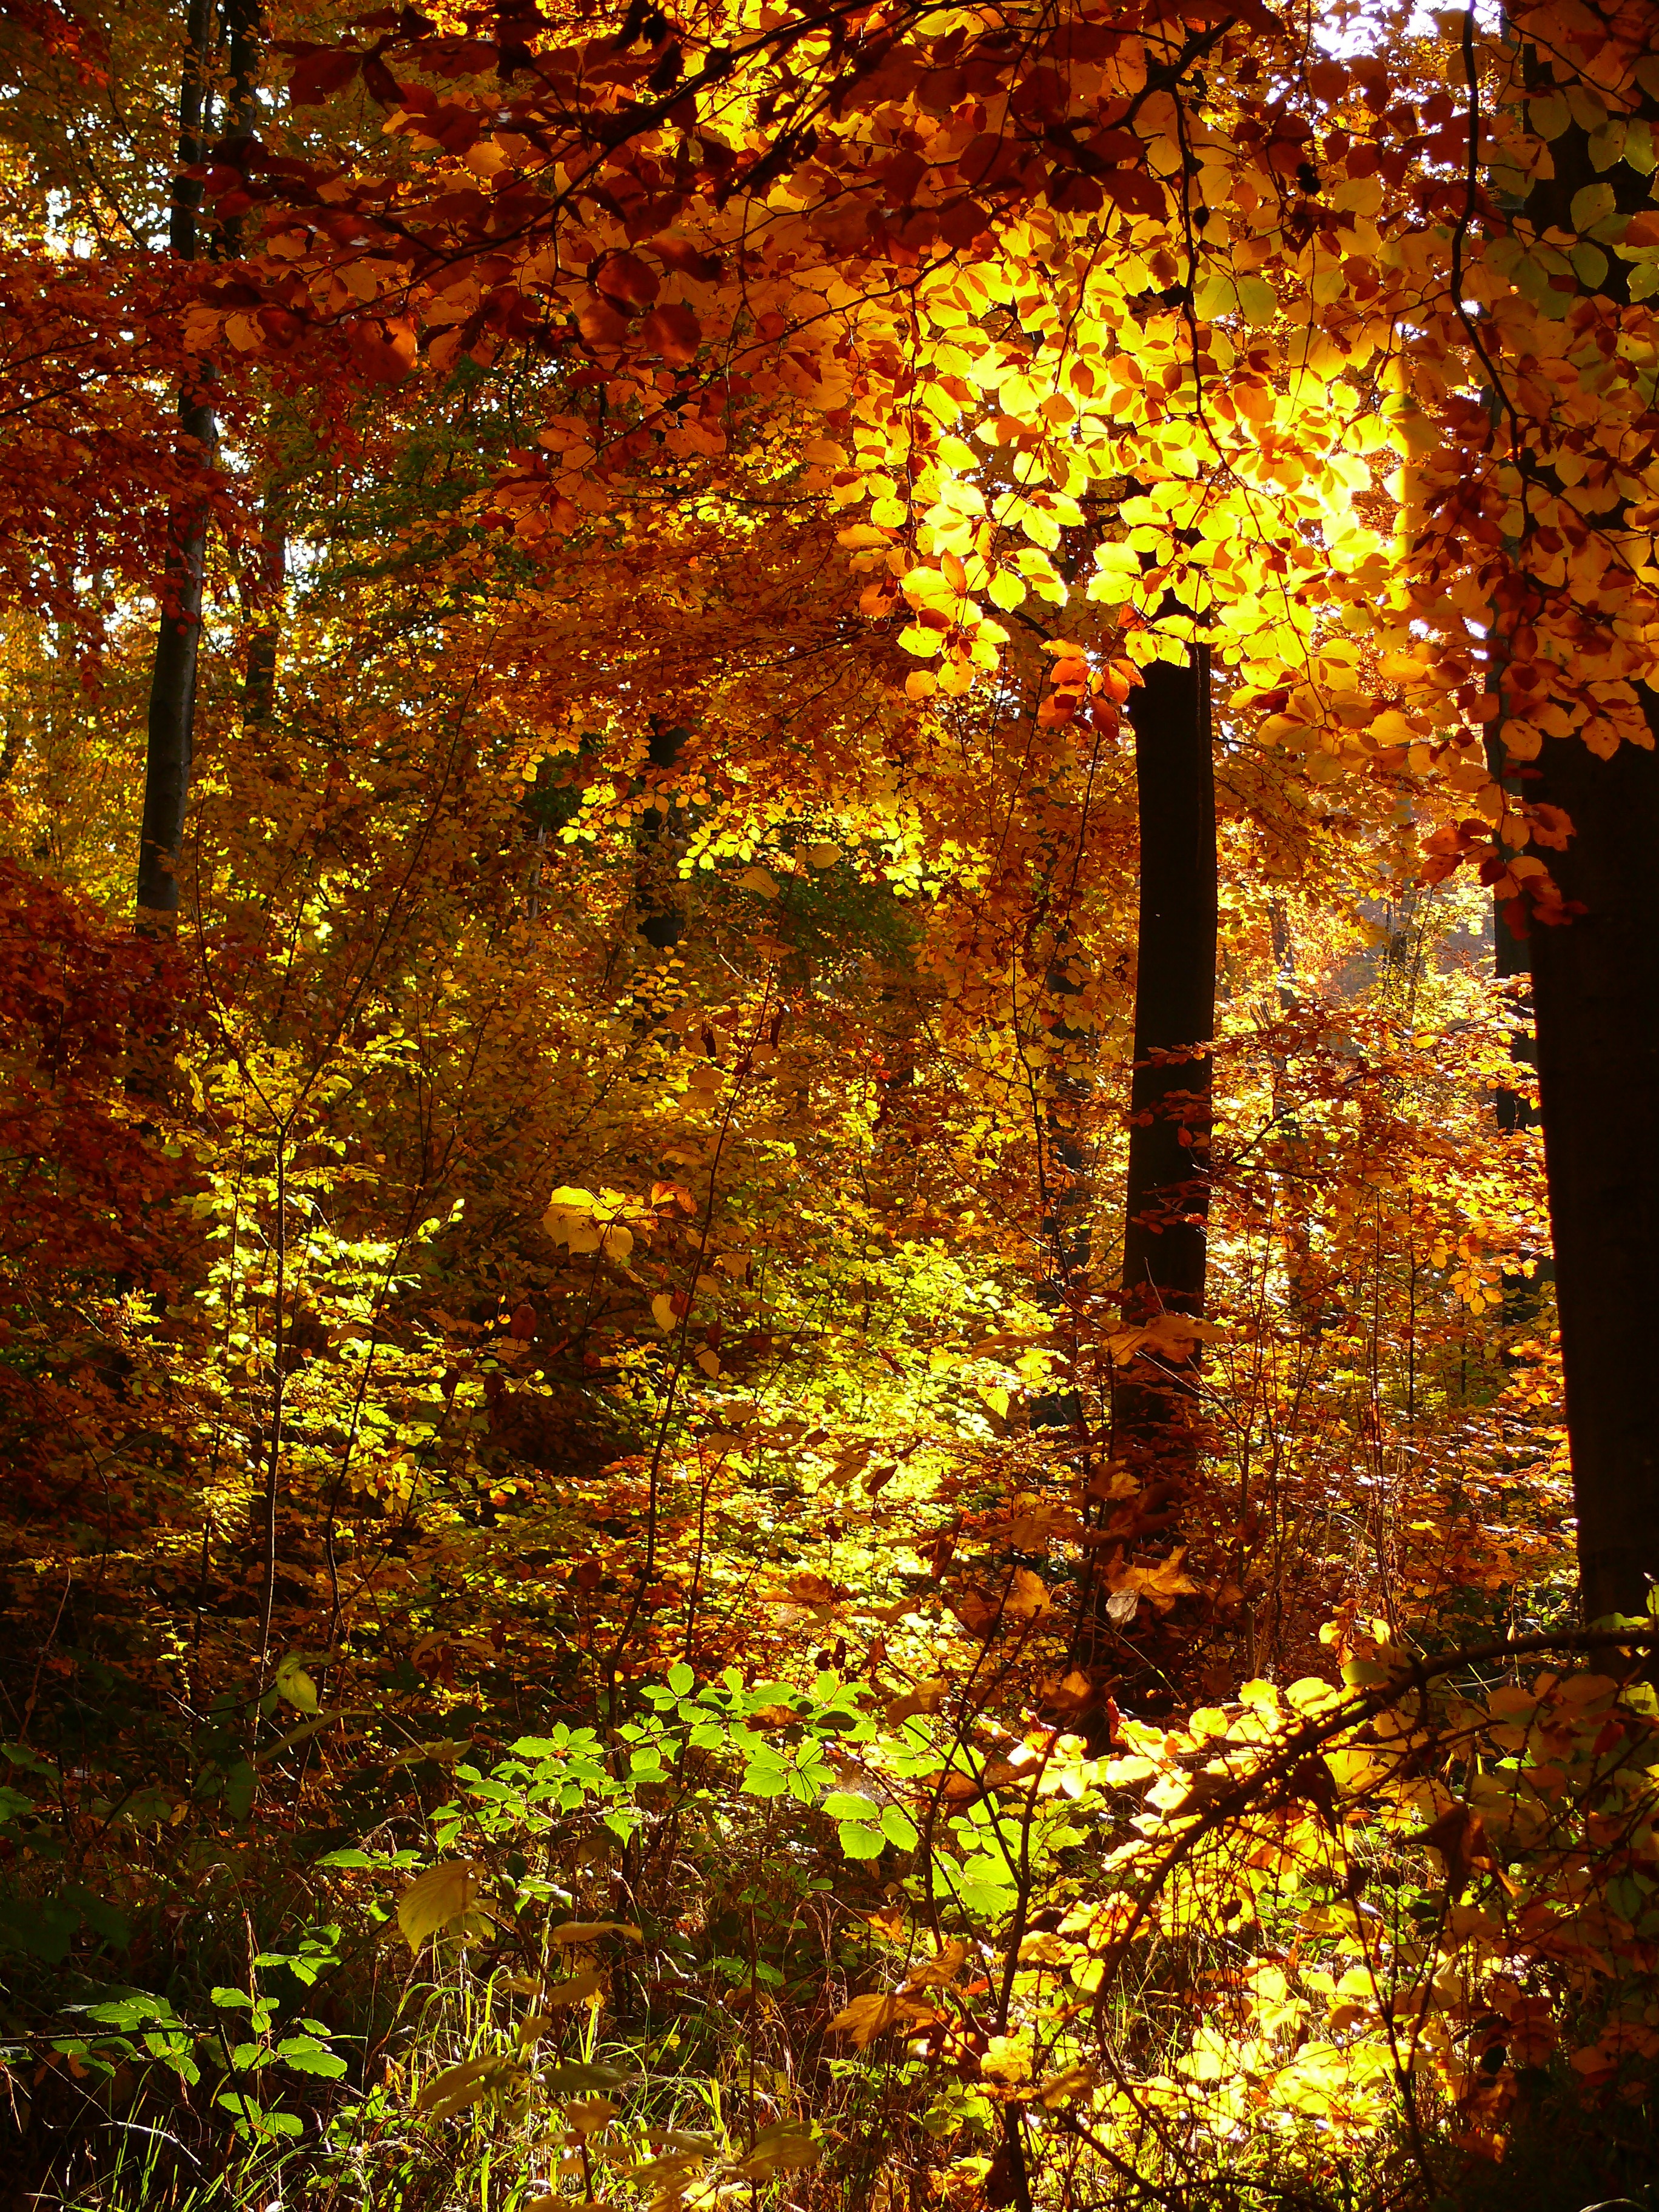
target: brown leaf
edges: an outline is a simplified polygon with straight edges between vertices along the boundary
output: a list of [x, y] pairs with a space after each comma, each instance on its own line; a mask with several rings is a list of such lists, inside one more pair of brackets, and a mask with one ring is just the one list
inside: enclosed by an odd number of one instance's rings
[[1444, 1863], [1449, 1889], [1455, 1898], [1467, 1885], [1471, 1872], [1477, 1867], [1490, 1870], [1495, 1864], [1480, 1815], [1459, 1803], [1413, 1838], [1412, 1841], [1437, 1850]]
[[915, 1715], [930, 1715], [939, 1711], [948, 1692], [949, 1684], [945, 1678], [931, 1678], [915, 1685], [912, 1690], [900, 1693], [888, 1701], [885, 1709], [885, 1717], [889, 1726], [896, 1728], [906, 1719]]
[[702, 328], [694, 313], [683, 304], [673, 303], [656, 307], [644, 319], [641, 334], [644, 349], [673, 367], [685, 367], [695, 360], [702, 340]]
[[968, 1948], [964, 1940], [956, 1939], [949, 1943], [932, 1960], [915, 1966], [907, 1977], [902, 1994], [907, 1994], [916, 1989], [947, 1985], [953, 1981], [966, 1959]]
[[950, 1608], [969, 1635], [983, 1638], [988, 1636], [1000, 1617], [1001, 1607], [974, 1589], [965, 1589], [949, 1599]]
[[673, 233], [665, 233], [652, 240], [649, 244], [664, 263], [701, 283], [711, 283], [721, 271], [719, 259], [702, 252], [684, 237]]
[[623, 316], [606, 300], [595, 296], [586, 301], [579, 311], [577, 319], [579, 331], [590, 347], [599, 349], [618, 349], [627, 339], [629, 325]]
[[876, 2037], [904, 2021], [933, 2023], [939, 2017], [928, 2006], [895, 1993], [872, 1993], [854, 1998], [830, 2022], [830, 2032], [847, 2034], [857, 2049], [867, 2046]]

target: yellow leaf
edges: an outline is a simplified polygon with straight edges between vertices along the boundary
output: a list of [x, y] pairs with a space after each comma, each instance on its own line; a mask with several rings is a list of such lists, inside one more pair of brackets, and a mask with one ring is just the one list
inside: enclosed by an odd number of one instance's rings
[[612, 1921], [599, 1922], [574, 1922], [559, 1923], [548, 1930], [547, 1942], [556, 1948], [577, 1948], [590, 1945], [606, 1935], [618, 1935], [635, 1943], [642, 1942], [642, 1931], [638, 1925]]
[[1031, 2070], [1031, 2037], [1029, 2032], [1017, 2035], [991, 2036], [981, 2060], [981, 2073], [994, 2081], [1011, 2084], [1029, 2079]]
[[807, 2169], [818, 2163], [822, 2150], [805, 2122], [789, 2120], [776, 2123], [758, 2134], [748, 2154], [737, 2165], [736, 2172], [745, 2180], [769, 2180], [781, 2173]]
[[1000, 1419], [1007, 1419], [1011, 1395], [1007, 1389], [1000, 1386], [981, 1384], [976, 1386], [977, 1395], [988, 1409]]
[[1016, 1619], [1032, 1619], [1050, 1607], [1052, 1602], [1046, 1586], [1030, 1569], [1019, 1568], [1015, 1571], [1005, 1605], [1006, 1611]]
[[805, 847], [805, 854], [811, 867], [819, 870], [825, 870], [836, 866], [841, 858], [840, 847], [829, 842], [817, 842]]
[[430, 1868], [408, 1886], [398, 1900], [396, 1915], [399, 1930], [417, 1955], [427, 1939], [470, 1912], [487, 1869], [474, 1861], [441, 1862]]
[[416, 2109], [442, 2119], [489, 2095], [504, 2063], [499, 2057], [474, 2059], [442, 2071], [422, 2087], [416, 2100]]
[[665, 1293], [660, 1293], [653, 1297], [651, 1304], [652, 1315], [658, 1326], [665, 1333], [672, 1332], [676, 1326], [677, 1319], [672, 1297]]
[[740, 886], [762, 897], [770, 899], [778, 896], [780, 887], [776, 878], [763, 867], [751, 866], [743, 871], [736, 879]]
[[559, 2008], [586, 2002], [601, 1990], [605, 1978], [599, 1968], [587, 1968], [546, 1988], [541, 2001], [549, 2008]]
[[612, 2100], [602, 2095], [567, 2103], [564, 2108], [563, 2117], [567, 2124], [580, 2134], [597, 2132], [607, 2125], [616, 2116], [620, 2107]]

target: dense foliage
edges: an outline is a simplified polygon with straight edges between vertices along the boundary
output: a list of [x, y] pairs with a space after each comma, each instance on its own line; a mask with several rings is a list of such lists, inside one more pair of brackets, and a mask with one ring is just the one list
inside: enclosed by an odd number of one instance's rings
[[[1194, 0], [409, 8], [0, 0], [0, 1546], [10, 1597], [0, 1676], [0, 2052], [15, 2201], [72, 2208], [824, 2207], [1564, 2207], [1650, 2191], [1659, 2016], [1659, 1722], [1640, 1596], [1659, 1539], [1635, 1505], [1580, 1575], [1589, 1334], [1558, 1329], [1549, 1230], [1567, 1156], [1533, 1073], [1525, 943], [1600, 945], [1590, 820], [1554, 763], [1650, 761], [1659, 672], [1658, 16], [1644, 2], [1456, 12]], [[1202, 671], [1216, 816], [1214, 1019], [1156, 1058], [1193, 1164], [1161, 1224], [1127, 1206], [1160, 928], [1143, 876], [1152, 702]], [[1126, 1238], [1196, 1240], [1200, 1296], [1123, 1282]], [[1606, 1095], [1607, 1156], [1639, 1155], [1634, 1097]]]

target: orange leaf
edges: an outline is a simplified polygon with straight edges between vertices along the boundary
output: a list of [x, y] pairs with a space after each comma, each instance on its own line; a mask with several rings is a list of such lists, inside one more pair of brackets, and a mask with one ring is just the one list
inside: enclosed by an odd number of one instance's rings
[[619, 349], [627, 339], [628, 325], [623, 315], [605, 300], [594, 296], [584, 302], [578, 313], [578, 327], [583, 338], [594, 349]]
[[655, 301], [659, 288], [659, 277], [647, 264], [632, 252], [618, 252], [606, 258], [593, 277], [599, 289], [608, 297], [636, 307], [649, 307]]

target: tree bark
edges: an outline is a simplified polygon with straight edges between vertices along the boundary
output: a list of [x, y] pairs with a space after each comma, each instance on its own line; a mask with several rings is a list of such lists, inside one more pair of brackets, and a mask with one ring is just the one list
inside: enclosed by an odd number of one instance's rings
[[286, 579], [289, 487], [275, 480], [267, 488], [264, 499], [260, 540], [246, 598], [253, 615], [247, 641], [243, 696], [243, 720], [246, 727], [268, 725], [274, 713], [283, 591]]
[[[1576, 1505], [1581, 1586], [1586, 1618], [1644, 1610], [1650, 1577], [1659, 1573], [1659, 1419], [1653, 1381], [1659, 1325], [1659, 753], [1626, 745], [1602, 762], [1577, 738], [1547, 740], [1535, 793], [1569, 812], [1576, 832], [1565, 853], [1548, 856], [1564, 895], [1588, 909], [1567, 925], [1535, 930], [1532, 957], [1540, 1096]], [[1644, 698], [1650, 725], [1659, 730], [1659, 702], [1649, 692]]]
[[[1659, 750], [1627, 744], [1602, 761], [1577, 737], [1546, 739], [1527, 796], [1565, 809], [1574, 827], [1566, 851], [1546, 855], [1565, 898], [1584, 909], [1567, 923], [1534, 929], [1531, 944], [1537, 1059], [1577, 1529], [1581, 1598], [1586, 1618], [1643, 1611], [1659, 1565], [1659, 1424], [1652, 1381], [1659, 1314], [1659, 914], [1655, 856], [1659, 850]], [[1574, 195], [1600, 178], [1588, 131], [1577, 122], [1550, 143], [1552, 173], [1532, 183], [1524, 213], [1539, 231], [1571, 223]], [[1629, 214], [1648, 207], [1648, 179], [1621, 162], [1607, 176], [1618, 210]], [[1613, 254], [1596, 289], [1621, 305], [1629, 300], [1628, 267]], [[1523, 48], [1522, 74], [1529, 86], [1553, 81], [1540, 54]], [[1648, 727], [1659, 738], [1659, 693], [1637, 686]], [[1659, 102], [1638, 89], [1632, 111], [1659, 126]]]
[[[179, 904], [179, 875], [193, 752], [194, 722], [208, 517], [205, 496], [193, 496], [177, 504], [170, 519], [168, 544], [159, 593], [161, 605], [149, 701], [145, 784], [137, 878], [137, 917], [141, 926], [169, 927]], [[203, 160], [207, 65], [213, 27], [213, 0], [188, 0], [188, 48], [180, 88], [179, 162], [181, 172]], [[181, 174], [174, 179], [169, 225], [170, 251], [180, 261], [194, 261], [198, 256], [201, 185]], [[198, 445], [204, 461], [211, 462], [216, 446], [216, 424], [204, 371], [200, 382], [182, 390], [179, 407], [180, 436]]]
[[[1187, 667], [1154, 663], [1128, 704], [1135, 739], [1140, 854], [1139, 945], [1122, 1282], [1126, 1320], [1144, 1324], [1162, 1312], [1200, 1318], [1205, 1304], [1217, 935], [1217, 839], [1208, 647], [1196, 647]], [[1192, 1421], [1195, 1362], [1176, 1357], [1142, 1361], [1115, 1396], [1113, 1443], [1119, 1453], [1189, 1463], [1195, 1446]]]

